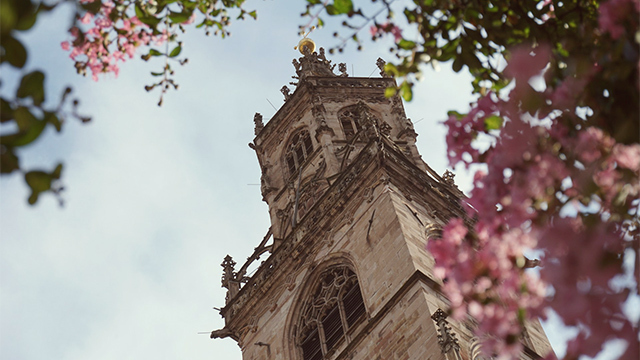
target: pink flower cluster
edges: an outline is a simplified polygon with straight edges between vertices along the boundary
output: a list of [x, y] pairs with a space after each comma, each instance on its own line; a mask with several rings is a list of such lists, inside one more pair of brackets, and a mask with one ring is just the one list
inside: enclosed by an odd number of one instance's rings
[[[430, 240], [427, 247], [436, 260], [435, 274], [445, 280], [443, 288], [450, 300], [454, 318], [463, 319], [469, 314], [479, 321], [478, 336], [486, 339], [484, 351], [508, 358], [518, 358], [521, 350], [520, 339], [526, 320], [545, 316], [544, 309], [549, 306], [562, 316], [566, 324], [579, 328], [579, 334], [569, 345], [568, 358], [582, 354], [595, 357], [606, 340], [615, 338], [627, 340], [626, 358], [638, 359], [637, 331], [621, 310], [630, 290], [610, 287], [610, 281], [623, 273], [622, 256], [631, 238], [623, 229], [637, 219], [640, 202], [640, 144], [621, 145], [598, 128], [591, 127], [573, 113], [578, 103], [579, 87], [587, 83], [591, 74], [568, 78], [554, 89], [537, 92], [527, 83], [531, 78], [540, 75], [550, 58], [549, 47], [514, 49], [505, 73], [516, 81], [506, 101], [493, 94], [483, 96], [465, 117], [451, 116], [445, 123], [448, 127], [447, 141], [450, 164], [486, 164], [486, 171], [476, 171], [473, 190], [466, 201], [471, 222], [453, 218], [443, 230], [442, 238]], [[530, 260], [525, 257], [526, 251], [536, 249], [544, 252], [540, 278], [527, 270]], [[531, 96], [539, 96], [548, 107], [535, 114], [544, 116], [535, 120], [530, 111], [521, 110]], [[490, 116], [500, 116], [506, 120], [499, 132], [487, 129], [485, 123]], [[481, 152], [476, 144], [479, 133], [494, 138], [489, 148]], [[572, 349], [580, 349], [581, 353], [571, 353]]]
[[370, 28], [370, 33], [373, 38], [381, 37], [385, 34], [389, 33], [393, 36], [396, 43], [402, 40], [402, 30], [396, 25], [388, 22], [384, 22], [386, 23], [372, 25]]
[[600, 30], [605, 33], [609, 33], [613, 39], [617, 39], [624, 35], [626, 32], [624, 23], [629, 14], [634, 12], [632, 11], [634, 7], [636, 12], [640, 11], [640, 0], [608, 0], [601, 3], [600, 5], [598, 21]]
[[[116, 4], [111, 1], [104, 1], [97, 15], [87, 12], [79, 18], [79, 22], [84, 25], [94, 24], [85, 31], [77, 27], [69, 29], [73, 40], [61, 42], [62, 50], [71, 50], [70, 56], [76, 63], [76, 67], [79, 73], [86, 74], [88, 68], [91, 72], [93, 80], [98, 81], [98, 74], [113, 72], [117, 77], [119, 70], [118, 62], [123, 62], [134, 57], [136, 50], [141, 46], [145, 46], [154, 41], [159, 44], [167, 40], [167, 34], [156, 36], [135, 16], [130, 17], [124, 12], [117, 14], [116, 21], [112, 21], [112, 13], [115, 9]], [[82, 0], [83, 3], [91, 3], [93, 0]]]

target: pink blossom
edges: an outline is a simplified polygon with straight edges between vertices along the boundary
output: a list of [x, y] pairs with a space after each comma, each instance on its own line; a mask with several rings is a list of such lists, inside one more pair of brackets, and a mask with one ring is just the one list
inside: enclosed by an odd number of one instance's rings
[[539, 45], [533, 49], [531, 46], [524, 45], [516, 48], [511, 51], [511, 56], [504, 71], [505, 75], [506, 75], [517, 80], [526, 81], [535, 76], [540, 75], [542, 71], [548, 63], [552, 51], [548, 45]]
[[115, 7], [115, 3], [111, 1], [105, 1], [97, 14], [85, 13], [80, 19], [80, 23], [89, 25], [93, 20], [93, 25], [84, 31], [76, 27], [69, 30], [73, 40], [61, 43], [64, 50], [71, 50], [70, 57], [76, 61], [76, 67], [83, 73], [90, 72], [93, 80], [97, 81], [101, 73], [114, 73], [117, 77], [119, 70], [118, 62], [124, 62], [127, 58], [133, 58], [137, 49], [141, 46], [148, 45], [152, 39], [158, 43], [168, 40], [168, 33], [165, 28], [162, 34], [152, 37], [144, 24], [136, 16], [129, 17], [125, 14], [118, 22], [113, 22], [111, 13]]
[[626, 146], [621, 144], [616, 144], [613, 148], [613, 155], [614, 159], [618, 165], [623, 168], [629, 169], [635, 172], [640, 171], [640, 144], [634, 144]]
[[80, 18], [80, 22], [84, 24], [88, 24], [94, 17], [94, 15], [89, 12], [87, 12]]
[[613, 39], [617, 39], [625, 34], [624, 22], [626, 17], [631, 16], [637, 17], [637, 13], [639, 5], [638, 1], [630, 0], [608, 0], [600, 3], [598, 21], [600, 30], [604, 33], [609, 33]]
[[392, 34], [396, 43], [402, 40], [402, 29], [398, 27], [398, 26], [388, 22], [384, 22], [386, 23], [372, 25], [370, 28], [370, 33], [372, 37], [376, 37], [381, 36], [386, 33]]

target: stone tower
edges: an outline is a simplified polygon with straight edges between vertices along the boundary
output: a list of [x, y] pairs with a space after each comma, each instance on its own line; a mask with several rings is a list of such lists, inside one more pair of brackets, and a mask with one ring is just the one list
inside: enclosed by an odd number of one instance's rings
[[[225, 328], [212, 332], [211, 337], [232, 337], [242, 349], [244, 360], [273, 359], [309, 360], [338, 359], [480, 359], [477, 341], [472, 337], [473, 319], [461, 323], [447, 319], [448, 301], [441, 292], [439, 280], [433, 276], [434, 260], [425, 248], [428, 238], [437, 234], [450, 217], [465, 217], [459, 201], [464, 196], [454, 183], [453, 174], [438, 175], [421, 158], [415, 145], [417, 136], [398, 96], [385, 97], [385, 90], [396, 83], [382, 71], [385, 61], [377, 60], [382, 76], [377, 78], [353, 78], [347, 76], [345, 64], [338, 65], [339, 74], [334, 74], [334, 67], [321, 49], [293, 61], [296, 71], [295, 92], [283, 87], [285, 103], [265, 125], [260, 114], [255, 115], [255, 140], [249, 145], [256, 151], [262, 171], [261, 190], [270, 212], [271, 228], [244, 265], [238, 269], [230, 256], [225, 257], [222, 283], [228, 290], [225, 306], [220, 311], [225, 320]], [[552, 351], [539, 323], [531, 323], [522, 341], [526, 344], [522, 359], [535, 359]]]

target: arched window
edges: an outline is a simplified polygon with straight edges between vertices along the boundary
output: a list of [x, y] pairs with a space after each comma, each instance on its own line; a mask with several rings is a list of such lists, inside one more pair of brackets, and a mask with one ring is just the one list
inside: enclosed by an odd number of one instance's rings
[[313, 147], [309, 133], [306, 129], [295, 134], [291, 139], [285, 153], [285, 158], [289, 171], [291, 175], [295, 174], [304, 162], [311, 154], [313, 150]]
[[359, 121], [360, 112], [357, 105], [353, 105], [345, 108], [339, 111], [338, 116], [344, 132], [347, 141], [351, 141], [357, 132], [361, 130], [361, 125]]
[[365, 317], [366, 311], [356, 275], [347, 266], [337, 266], [328, 269], [321, 275], [319, 281], [311, 295], [304, 303], [296, 332], [296, 342], [300, 349], [304, 360], [322, 360], [332, 350], [346, 338], [349, 331]]

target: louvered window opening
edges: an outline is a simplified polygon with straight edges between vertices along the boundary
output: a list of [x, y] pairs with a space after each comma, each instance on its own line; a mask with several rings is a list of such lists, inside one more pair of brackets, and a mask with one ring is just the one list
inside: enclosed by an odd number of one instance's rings
[[313, 146], [308, 131], [304, 130], [294, 135], [289, 144], [285, 156], [290, 175], [295, 175], [297, 171], [311, 154], [313, 150]]
[[351, 106], [344, 109], [340, 112], [338, 116], [344, 132], [347, 141], [351, 141], [357, 132], [361, 130], [361, 126], [358, 120], [359, 116], [356, 106]]
[[332, 267], [323, 273], [313, 295], [306, 300], [297, 329], [298, 331], [296, 335], [304, 360], [322, 360], [332, 350], [347, 338], [347, 332], [365, 318], [366, 311], [356, 275], [346, 266]]

